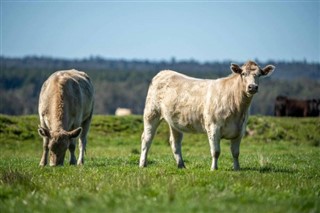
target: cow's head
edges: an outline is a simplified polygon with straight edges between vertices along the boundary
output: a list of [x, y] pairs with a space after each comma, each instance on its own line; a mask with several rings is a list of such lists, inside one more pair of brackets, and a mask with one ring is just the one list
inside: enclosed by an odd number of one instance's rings
[[80, 127], [71, 131], [65, 131], [63, 130], [59, 132], [53, 132], [45, 128], [41, 127], [39, 127], [38, 132], [40, 136], [45, 137], [49, 140], [48, 149], [49, 147], [50, 159], [50, 166], [52, 166], [63, 165], [64, 161], [65, 154], [70, 144], [72, 139], [77, 138], [80, 134], [82, 130], [82, 128]]
[[240, 67], [239, 65], [231, 63], [231, 68], [232, 72], [233, 72], [240, 75], [245, 87], [244, 89], [248, 97], [254, 96], [253, 95], [258, 92], [259, 82], [259, 78], [262, 77], [270, 76], [275, 69], [275, 66], [271, 65], [267, 65], [265, 68], [261, 69], [256, 63], [252, 61], [249, 61]]

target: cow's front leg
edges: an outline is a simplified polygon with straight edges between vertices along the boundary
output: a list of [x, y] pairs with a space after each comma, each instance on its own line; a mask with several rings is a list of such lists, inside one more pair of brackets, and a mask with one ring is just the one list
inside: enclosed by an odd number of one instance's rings
[[70, 165], [74, 165], [78, 162], [77, 161], [75, 154], [76, 143], [74, 139], [72, 139], [70, 145], [69, 144], [70, 158]]
[[231, 145], [230, 147], [233, 158], [233, 165], [235, 171], [240, 170], [239, 158], [240, 150], [240, 145], [242, 137], [240, 136], [239, 138], [231, 140]]
[[49, 140], [47, 137], [44, 137], [43, 140], [43, 151], [42, 156], [40, 161], [39, 166], [46, 166], [48, 162], [48, 156], [49, 150], [48, 146]]
[[207, 129], [208, 141], [209, 139], [210, 150], [212, 158], [212, 162], [211, 169], [212, 171], [218, 169], [218, 159], [220, 155], [220, 129], [218, 126], [212, 125]]

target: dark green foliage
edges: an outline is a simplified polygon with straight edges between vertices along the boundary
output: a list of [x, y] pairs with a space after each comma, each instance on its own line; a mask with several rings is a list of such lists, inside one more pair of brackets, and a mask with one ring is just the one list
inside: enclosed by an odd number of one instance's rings
[[297, 145], [303, 143], [308, 144], [312, 146], [320, 146], [320, 122], [319, 118], [310, 119], [306, 118], [294, 118], [286, 117], [286, 118], [259, 116], [251, 116], [249, 120], [247, 128], [247, 132], [250, 136], [245, 138], [251, 141], [255, 141], [254, 140], [267, 143], [274, 142], [280, 142], [287, 141], [293, 144]]
[[[0, 56], [1, 61], [0, 90], [0, 113], [13, 115], [26, 114], [36, 114], [37, 110], [38, 98], [42, 84], [52, 73], [58, 70], [64, 70], [73, 68], [87, 72], [92, 79], [95, 89], [95, 114], [114, 114], [117, 107], [124, 107], [131, 108], [135, 114], [142, 114], [148, 87], [152, 79], [160, 70], [167, 69], [171, 69], [194, 77], [212, 79], [229, 75], [231, 73], [230, 68], [230, 61], [221, 62], [201, 63], [192, 60], [188, 61], [162, 61], [158, 62], [144, 61], [109, 60], [97, 57], [80, 60], [74, 60], [56, 59], [41, 57], [9, 58]], [[275, 73], [269, 78], [261, 80], [261, 86], [258, 93], [254, 98], [251, 110], [253, 114], [260, 114], [273, 115], [273, 111], [274, 101], [277, 95], [284, 95], [296, 98], [308, 99], [315, 98], [320, 99], [320, 65], [316, 63], [310, 64], [303, 62], [271, 62], [263, 63], [256, 61], [263, 67], [268, 64], [273, 64], [277, 67]]]
[[0, 141], [11, 139], [16, 140], [32, 140], [38, 137], [37, 129], [38, 123], [38, 118], [34, 116], [13, 117], [5, 115], [0, 115], [0, 134], [1, 136]]

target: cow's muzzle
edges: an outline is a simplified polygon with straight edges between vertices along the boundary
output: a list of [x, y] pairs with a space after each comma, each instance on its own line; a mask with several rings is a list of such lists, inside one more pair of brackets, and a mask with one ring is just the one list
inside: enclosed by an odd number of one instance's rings
[[248, 91], [250, 94], [254, 94], [258, 92], [258, 85], [254, 84], [250, 84], [248, 87]]
[[50, 154], [50, 166], [63, 166], [64, 162], [64, 155], [58, 155], [51, 153]]

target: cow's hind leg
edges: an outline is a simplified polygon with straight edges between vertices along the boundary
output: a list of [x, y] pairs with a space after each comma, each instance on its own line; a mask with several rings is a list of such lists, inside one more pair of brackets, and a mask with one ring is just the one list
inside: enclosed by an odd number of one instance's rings
[[141, 137], [141, 154], [139, 163], [139, 167], [146, 167], [147, 165], [147, 158], [148, 152], [152, 143], [153, 138], [155, 133], [156, 133], [156, 130], [160, 123], [160, 117], [154, 115], [152, 119], [145, 118], [148, 116], [145, 116], [144, 119], [144, 130]]
[[91, 113], [91, 115], [88, 119], [83, 122], [81, 126], [82, 126], [82, 130], [81, 135], [79, 141], [79, 157], [77, 163], [77, 165], [83, 165], [84, 163], [84, 156], [86, 149], [87, 140], [87, 136], [89, 129], [91, 121], [92, 115]]
[[184, 162], [182, 156], [181, 144], [183, 136], [184, 135], [180, 132], [174, 129], [170, 126], [170, 143], [174, 157], [176, 161], [178, 168], [185, 168]]

